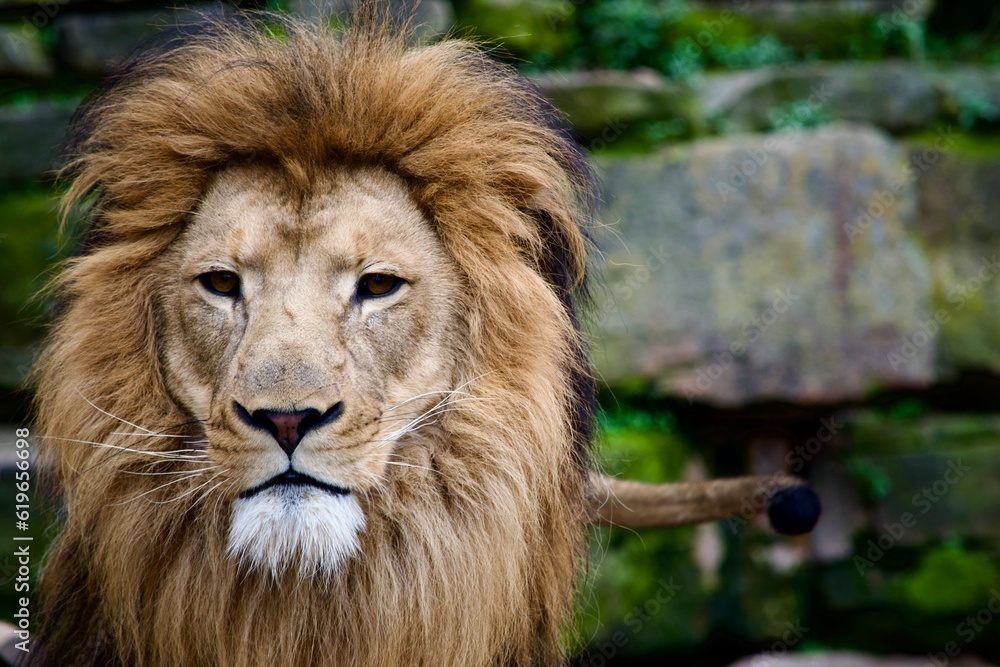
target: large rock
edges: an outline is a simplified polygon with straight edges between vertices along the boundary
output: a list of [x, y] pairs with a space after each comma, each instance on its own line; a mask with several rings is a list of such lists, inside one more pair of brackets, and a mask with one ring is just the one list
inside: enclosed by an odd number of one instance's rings
[[917, 64], [897, 62], [815, 64], [809, 63], [791, 64], [746, 72], [709, 74], [694, 81], [703, 102], [703, 114], [716, 121], [724, 131], [749, 131], [807, 127], [832, 120], [863, 122], [895, 132], [921, 128], [931, 123], [942, 112], [942, 94], [938, 86], [938, 78], [933, 71]]
[[727, 406], [759, 401], [827, 402], [861, 397], [875, 387], [924, 385], [933, 381], [933, 345], [919, 348], [908, 364], [892, 366], [890, 359], [903, 337], [917, 331], [930, 309], [931, 274], [925, 259], [905, 230], [913, 221], [916, 195], [903, 167], [904, 152], [882, 134], [862, 127], [836, 126], [809, 133], [740, 137], [703, 141], [646, 157], [602, 160], [607, 196], [606, 220], [621, 220], [620, 228], [603, 242], [605, 287], [598, 294], [597, 334], [593, 357], [602, 378], [612, 386], [652, 389], [656, 393]]

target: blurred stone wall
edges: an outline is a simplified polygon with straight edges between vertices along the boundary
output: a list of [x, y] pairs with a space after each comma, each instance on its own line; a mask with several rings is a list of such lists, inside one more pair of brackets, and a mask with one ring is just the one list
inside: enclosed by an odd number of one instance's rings
[[[684, 8], [668, 70], [586, 71], [566, 67], [570, 28], [588, 3], [583, 0], [423, 0], [418, 12], [425, 40], [451, 30], [490, 39], [561, 108], [594, 158], [603, 187], [594, 304], [587, 323], [594, 362], [604, 389], [601, 453], [607, 471], [653, 481], [784, 471], [806, 476], [823, 496], [827, 512], [812, 537], [778, 540], [748, 511], [721, 524], [668, 532], [595, 534], [594, 601], [580, 622], [591, 651], [583, 665], [620, 664], [654, 652], [685, 651], [695, 664], [722, 664], [746, 654], [778, 665], [787, 651], [859, 648], [869, 652], [1000, 658], [1000, 624], [972, 632], [963, 620], [989, 607], [1000, 577], [1000, 240], [1000, 67], [925, 62], [921, 28], [932, 6], [922, 1], [663, 3]], [[43, 282], [45, 270], [73, 248], [59, 240], [51, 177], [66, 124], [80, 99], [131, 50], [163, 28], [232, 10], [217, 2], [165, 9], [154, 2], [67, 0], [0, 0], [0, 389], [8, 391], [21, 383], [42, 330], [46, 303], [27, 299]], [[738, 52], [733, 45], [753, 34], [774, 35], [792, 62], [759, 66], [741, 59], [731, 67], [701, 67], [709, 51], [720, 62]], [[316, 19], [349, 3], [286, 0], [281, 7]], [[888, 28], [902, 35], [895, 43], [858, 39]], [[24, 405], [15, 401], [0, 421], [18, 420]]]

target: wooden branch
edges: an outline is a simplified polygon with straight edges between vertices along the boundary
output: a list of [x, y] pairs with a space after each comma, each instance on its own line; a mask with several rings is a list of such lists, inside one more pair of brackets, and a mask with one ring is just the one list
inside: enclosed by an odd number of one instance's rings
[[591, 474], [591, 503], [593, 511], [591, 522], [596, 524], [634, 528], [646, 528], [680, 526], [722, 520], [737, 516], [747, 519], [768, 507], [768, 502], [776, 490], [804, 485], [802, 479], [789, 475], [780, 473], [772, 476], [759, 476], [689, 482], [657, 484], [620, 480], [597, 474]]

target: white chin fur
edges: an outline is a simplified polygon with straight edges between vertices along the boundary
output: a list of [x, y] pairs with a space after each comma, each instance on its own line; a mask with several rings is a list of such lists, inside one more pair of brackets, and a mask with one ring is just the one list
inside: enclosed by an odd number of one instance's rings
[[250, 498], [235, 501], [228, 541], [228, 552], [247, 568], [269, 570], [275, 578], [291, 568], [304, 577], [330, 574], [359, 550], [359, 535], [365, 528], [364, 514], [353, 495], [336, 496], [320, 489], [300, 486], [270, 488]]

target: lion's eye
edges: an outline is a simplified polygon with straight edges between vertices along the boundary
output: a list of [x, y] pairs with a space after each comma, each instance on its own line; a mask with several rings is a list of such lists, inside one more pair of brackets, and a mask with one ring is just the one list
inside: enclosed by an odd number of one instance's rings
[[357, 293], [359, 298], [377, 297], [386, 296], [395, 292], [404, 281], [400, 278], [388, 274], [374, 273], [363, 276], [359, 282]]
[[239, 294], [240, 281], [237, 274], [227, 271], [213, 271], [199, 276], [198, 279], [203, 286], [209, 291], [215, 294], [236, 298]]

